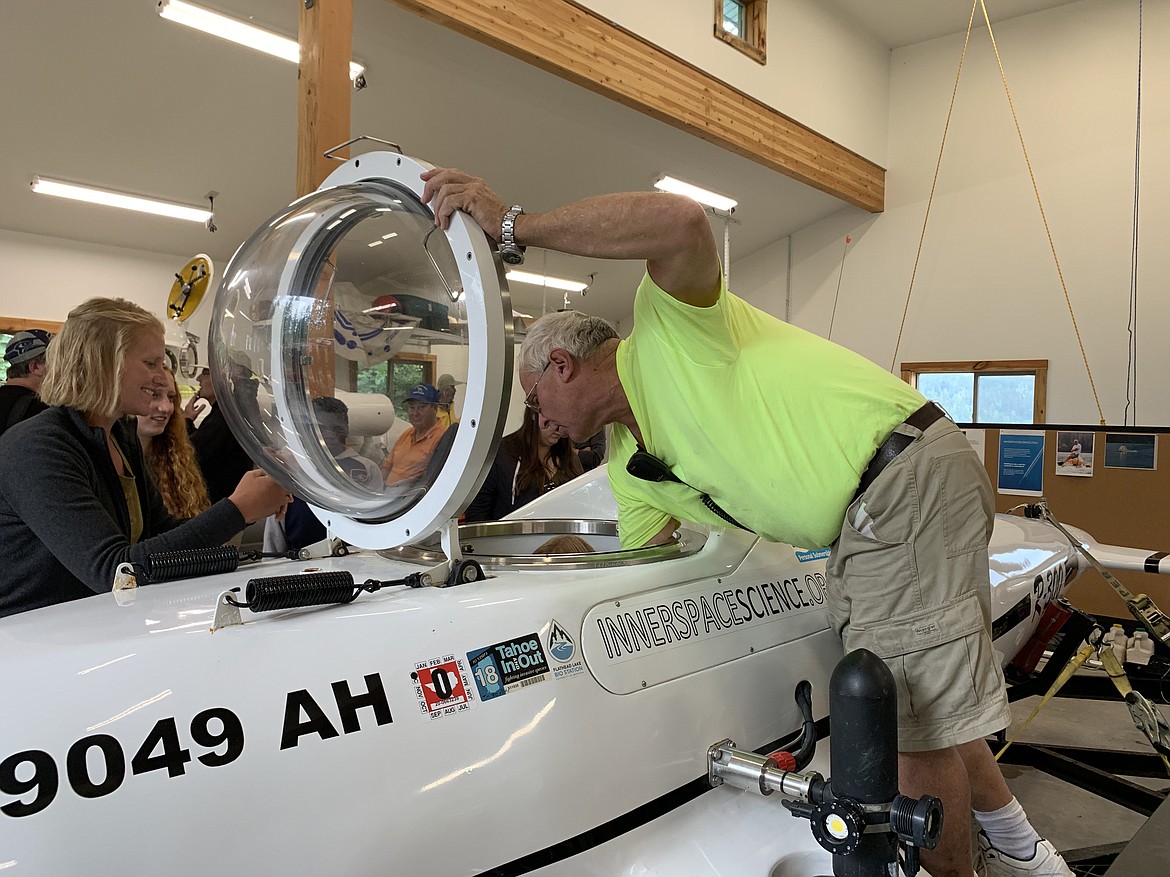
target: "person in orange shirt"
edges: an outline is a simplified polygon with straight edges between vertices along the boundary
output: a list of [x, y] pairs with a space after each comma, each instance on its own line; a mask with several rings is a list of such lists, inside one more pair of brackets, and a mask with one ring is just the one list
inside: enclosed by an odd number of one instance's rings
[[425, 471], [428, 462], [447, 427], [438, 420], [439, 393], [434, 386], [423, 383], [414, 386], [404, 400], [411, 425], [397, 440], [380, 468], [387, 485], [408, 484], [419, 478]]

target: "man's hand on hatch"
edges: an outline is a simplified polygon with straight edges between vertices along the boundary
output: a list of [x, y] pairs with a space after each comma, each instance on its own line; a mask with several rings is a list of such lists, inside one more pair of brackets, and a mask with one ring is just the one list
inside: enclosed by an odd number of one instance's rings
[[420, 175], [425, 184], [421, 201], [425, 204], [430, 204], [438, 225], [445, 231], [449, 228], [451, 216], [455, 211], [460, 210], [470, 215], [493, 241], [497, 240], [504, 216], [509, 208], [483, 180], [452, 168], [434, 168]]

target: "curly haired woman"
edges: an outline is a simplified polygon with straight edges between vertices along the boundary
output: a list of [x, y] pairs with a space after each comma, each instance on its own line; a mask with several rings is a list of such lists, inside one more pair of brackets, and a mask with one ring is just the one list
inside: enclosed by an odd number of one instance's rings
[[137, 433], [147, 465], [167, 509], [174, 517], [191, 518], [211, 507], [211, 502], [183, 418], [173, 416], [178, 407], [179, 397], [174, 373], [168, 373], [169, 389], [155, 397], [148, 415], [137, 415]]

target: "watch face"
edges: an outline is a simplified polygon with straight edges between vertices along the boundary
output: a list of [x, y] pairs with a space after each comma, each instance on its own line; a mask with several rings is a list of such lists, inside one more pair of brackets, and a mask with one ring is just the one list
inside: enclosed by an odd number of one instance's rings
[[519, 265], [524, 263], [524, 254], [517, 249], [500, 249], [500, 256], [503, 262], [509, 265]]

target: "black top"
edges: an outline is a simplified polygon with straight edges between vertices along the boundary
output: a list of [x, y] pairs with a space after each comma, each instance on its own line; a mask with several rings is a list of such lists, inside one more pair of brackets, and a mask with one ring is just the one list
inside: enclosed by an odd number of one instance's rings
[[220, 546], [244, 527], [243, 516], [231, 501], [221, 502], [197, 517], [186, 521], [172, 517], [166, 510], [152, 480], [147, 475], [132, 420], [117, 422], [111, 432], [135, 476], [143, 520], [142, 540], [130, 545], [130, 517], [120, 480], [109, 453], [104, 430], [88, 425], [81, 411], [56, 405], [37, 417], [18, 424], [0, 438], [0, 617], [111, 590], [116, 570], [123, 561], [142, 565], [153, 552]]
[[507, 442], [502, 442], [482, 487], [465, 512], [465, 520], [469, 523], [498, 520], [540, 495], [540, 490], [531, 490], [519, 497], [513, 496], [513, 489], [518, 463], [517, 458], [507, 451]]
[[557, 481], [551, 482], [543, 488], [532, 486], [518, 494], [513, 494], [518, 464], [518, 457], [513, 449], [513, 443], [518, 441], [519, 431], [507, 436], [502, 440], [495, 459], [480, 490], [465, 512], [465, 520], [469, 523], [498, 520], [536, 499], [545, 492], [563, 482]]
[[228, 497], [233, 493], [243, 475], [254, 467], [254, 463], [238, 442], [230, 429], [223, 413], [218, 404], [212, 403], [211, 408], [197, 429], [191, 431], [190, 436], [196, 452], [198, 464], [205, 480], [212, 503]]
[[8, 428], [49, 408], [39, 398], [36, 392], [30, 388], [12, 384], [6, 384], [0, 387], [0, 434], [4, 433]]
[[606, 436], [604, 428], [584, 442], [575, 443], [574, 446], [577, 451], [584, 470], [588, 471], [600, 465], [604, 458], [606, 450]]

